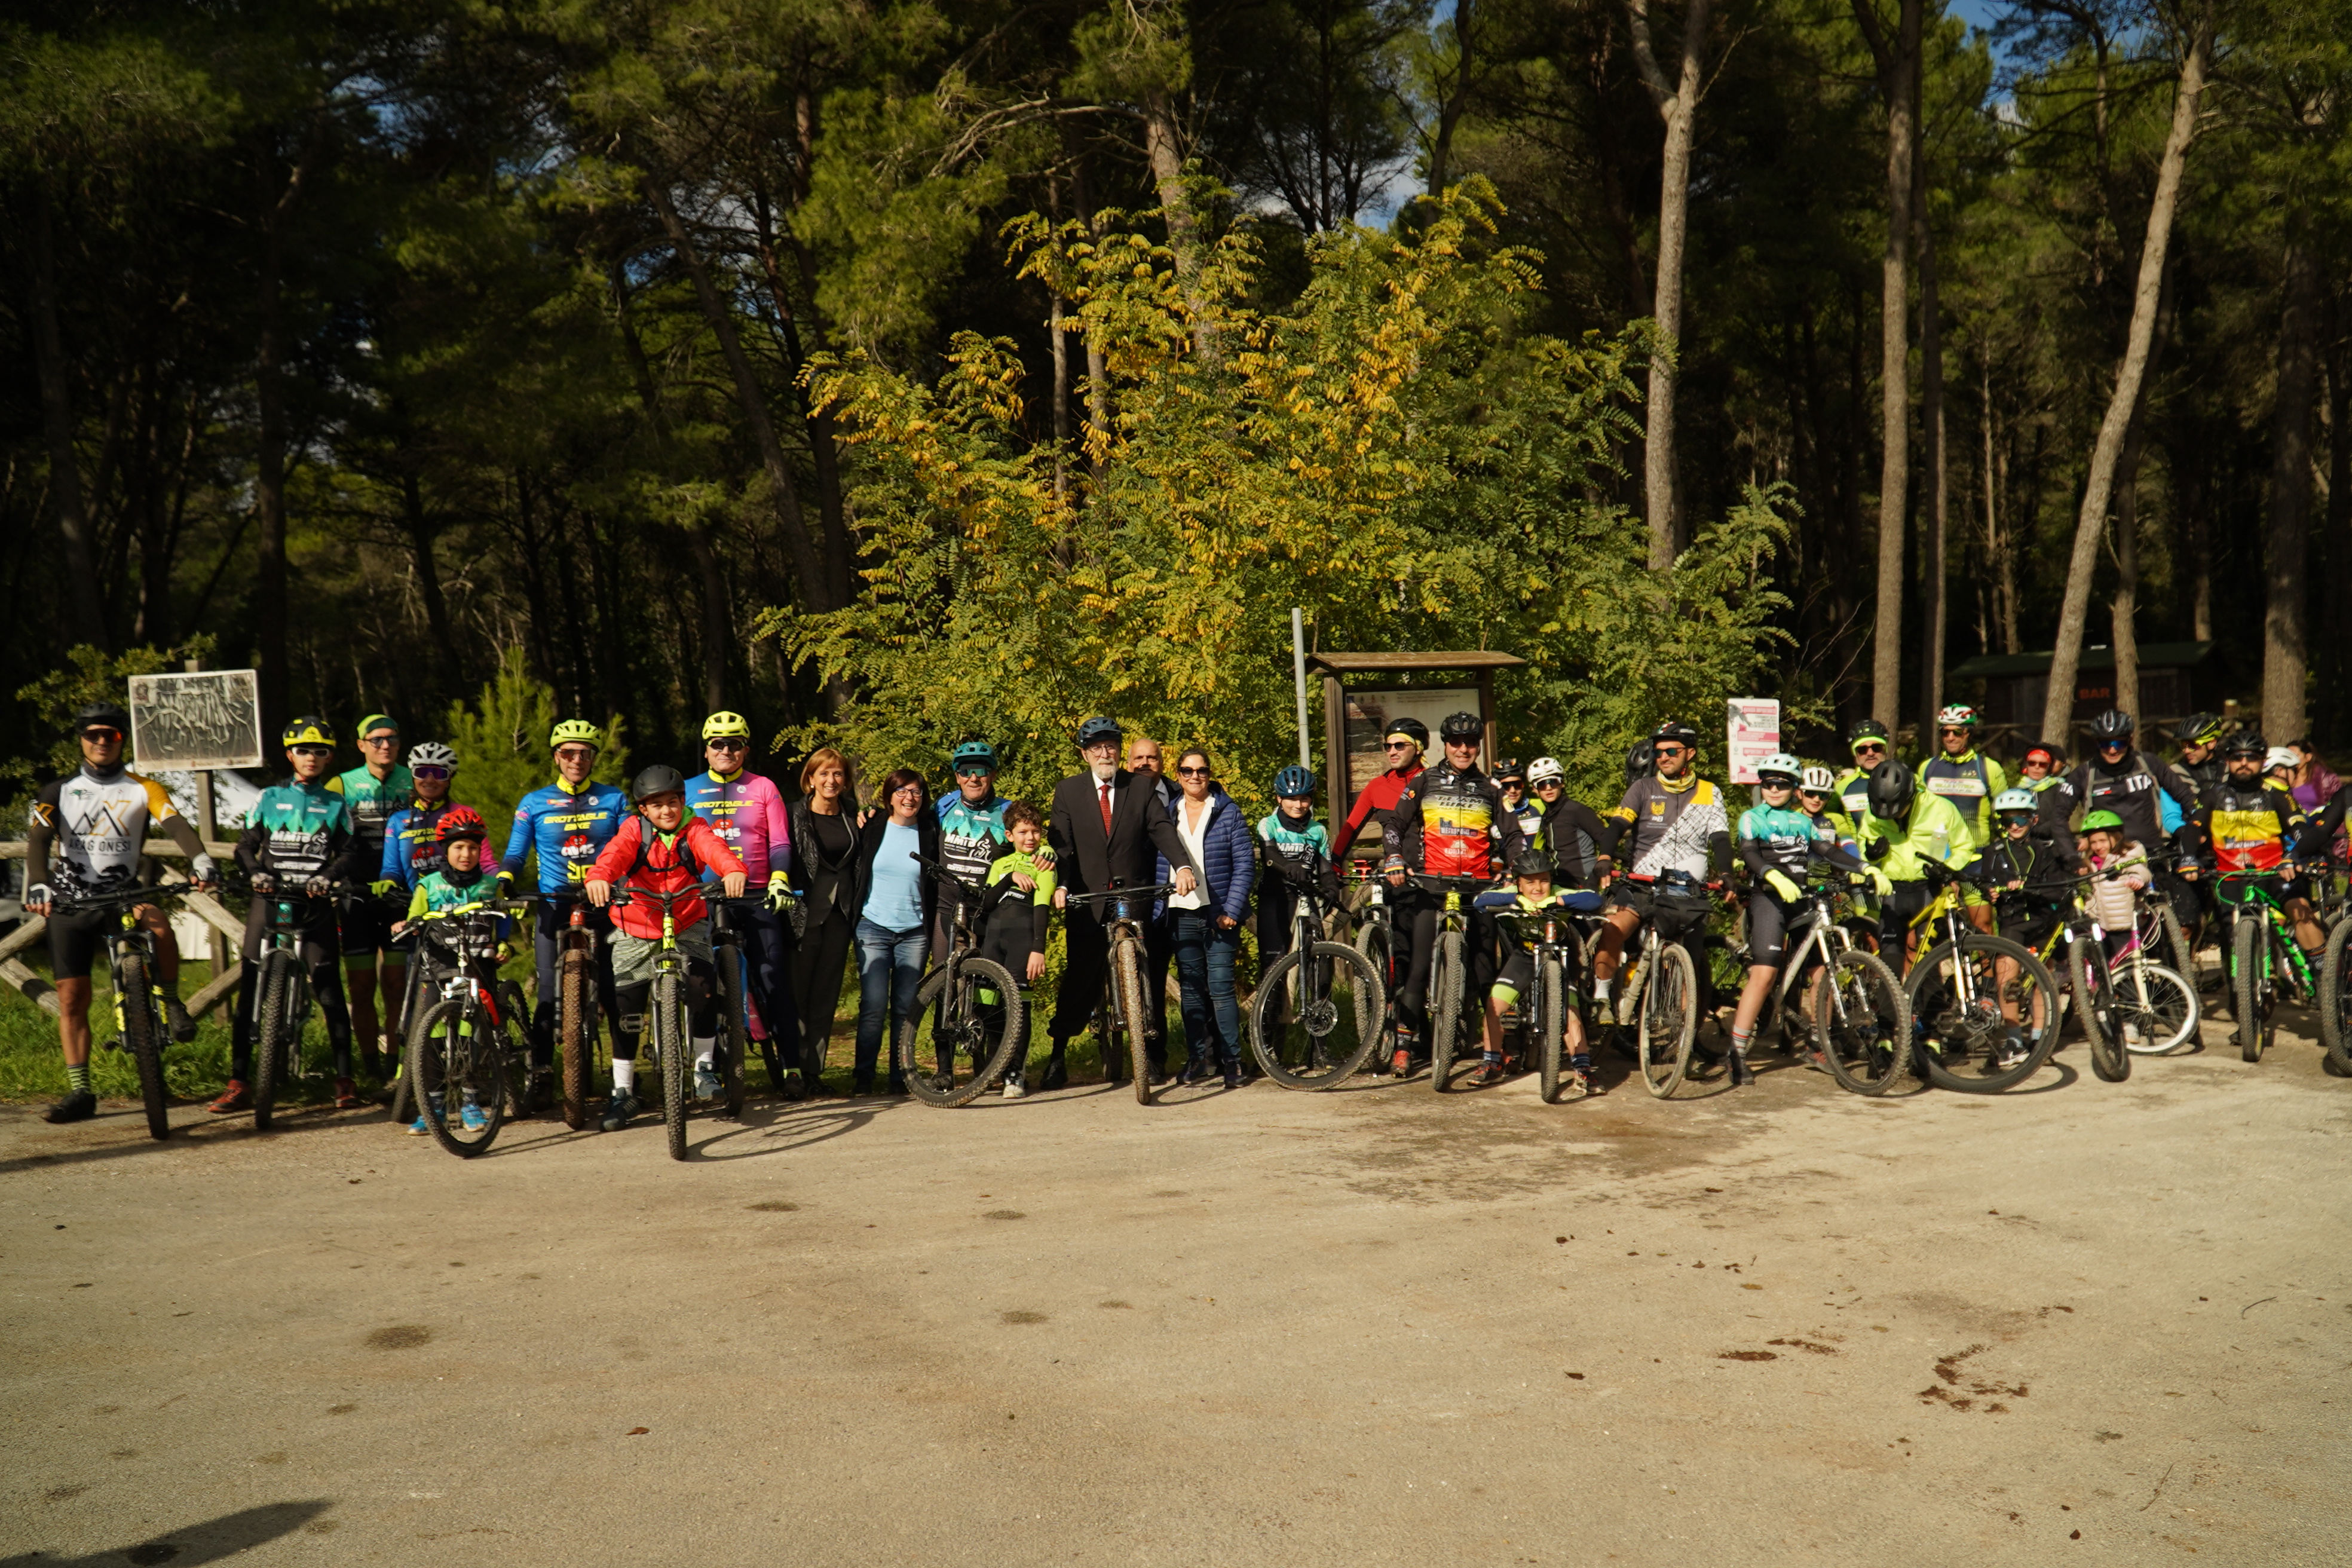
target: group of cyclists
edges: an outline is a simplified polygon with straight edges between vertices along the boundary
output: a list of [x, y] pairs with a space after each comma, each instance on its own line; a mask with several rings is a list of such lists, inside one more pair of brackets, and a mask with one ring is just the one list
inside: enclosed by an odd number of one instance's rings
[[[1572, 798], [1558, 757], [1480, 764], [1487, 726], [1468, 711], [1447, 717], [1434, 736], [1411, 717], [1385, 726], [1386, 763], [1334, 831], [1313, 819], [1314, 773], [1286, 765], [1269, 783], [1277, 805], [1250, 830], [1262, 960], [1286, 947], [1300, 899], [1332, 926], [1349, 918], [1339, 876], [1379, 886], [1391, 924], [1381, 980], [1389, 1030], [1367, 1065], [1402, 1079], [1422, 1069], [1445, 887], [1468, 886], [1465, 1008], [1480, 1017], [1483, 1050], [1471, 1084], [1493, 1085], [1530, 1066], [1508, 1026], [1531, 985], [1530, 960], [1547, 915], [1571, 906], [1594, 931], [1570, 978], [1582, 995], [1565, 1021], [1566, 1079], [1578, 1095], [1602, 1092], [1583, 1021], [1616, 1026], [1629, 945], [1667, 897], [1698, 886], [1738, 907], [1746, 966], [1718, 1057], [1734, 1087], [1749, 1083], [1755, 1030], [1820, 868], [1845, 879], [1853, 926], [1897, 971], [1916, 952], [1918, 915], [1947, 884], [1963, 885], [1967, 923], [2033, 944], [2064, 917], [2089, 873], [2092, 901], [2125, 926], [2140, 890], [2167, 900], [2191, 939], [2222, 911], [2221, 887], [2256, 882], [2281, 909], [2307, 953], [2321, 947], [2312, 879], [2339, 859], [2350, 785], [2314, 806], [2291, 793], [2295, 754], [2208, 713], [2177, 726], [2178, 763], [2141, 749], [2131, 715], [2111, 710], [2090, 722], [2091, 754], [2073, 765], [2053, 741], [2027, 747], [2014, 774], [1980, 749], [1976, 710], [1955, 704], [1937, 714], [1933, 753], [1915, 767], [1895, 756], [1885, 723], [1852, 724], [1843, 769], [1777, 752], [1756, 763], [1755, 803], [1736, 813], [1724, 787], [1700, 774], [1701, 735], [1678, 719], [1660, 723], [1628, 756], [1622, 796], [1601, 810]], [[549, 736], [555, 778], [520, 802], [500, 854], [489, 855], [490, 825], [452, 794], [461, 760], [437, 741], [406, 745], [394, 718], [370, 713], [356, 728], [362, 764], [339, 773], [333, 725], [306, 715], [283, 729], [288, 776], [264, 789], [242, 825], [233, 858], [254, 900], [244, 937], [229, 1082], [209, 1109], [221, 1116], [249, 1109], [265, 900], [299, 894], [299, 950], [326, 1024], [337, 1108], [362, 1107], [362, 1077], [395, 1083], [415, 937], [430, 921], [534, 888], [531, 1057], [544, 1070], [555, 1048], [556, 971], [564, 933], [584, 922], [596, 947], [596, 997], [614, 1031], [606, 1130], [637, 1112], [635, 1075], [655, 952], [672, 942], [688, 962], [696, 1093], [718, 1092], [711, 1051], [721, 1032], [707, 892], [729, 905], [748, 1008], [769, 1037], [797, 1036], [793, 973], [802, 878], [786, 804], [773, 783], [747, 770], [749, 721], [721, 710], [703, 726], [707, 769], [644, 768], [626, 789], [593, 778], [604, 739], [596, 725], [566, 720]], [[69, 1094], [47, 1113], [59, 1123], [91, 1117], [89, 973], [110, 916], [94, 900], [135, 886], [150, 829], [168, 834], [189, 859], [189, 885], [210, 889], [223, 875], [162, 786], [124, 767], [127, 713], [102, 702], [74, 717], [81, 768], [39, 792], [31, 813], [25, 906], [47, 921]], [[1003, 944], [1016, 982], [1042, 974], [1055, 863], [1040, 811], [994, 795], [992, 749], [976, 741], [957, 750], [959, 785], [935, 806], [947, 862], [1021, 894]], [[141, 904], [135, 918], [152, 943], [170, 1029], [183, 1042], [194, 1033], [173, 986], [178, 957], [159, 906]], [[627, 889], [669, 900], [668, 932], [646, 900], [614, 901]], [[817, 1071], [787, 1048], [769, 1059], [809, 1077]], [[1176, 857], [1183, 892], [1210, 873]], [[1020, 1094], [1025, 1042], [1006, 1076], [1006, 1093]], [[1117, 725], [1096, 719], [1080, 739], [1117, 738]], [[1674, 940], [1704, 945], [1708, 936], [1684, 925]], [[1107, 773], [1101, 826], [1113, 829]]]

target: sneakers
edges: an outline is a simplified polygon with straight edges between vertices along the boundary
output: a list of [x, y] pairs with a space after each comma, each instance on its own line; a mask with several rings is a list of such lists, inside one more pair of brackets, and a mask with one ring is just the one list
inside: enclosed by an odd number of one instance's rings
[[2004, 1070], [2012, 1068], [2025, 1060], [2031, 1052], [2021, 1032], [2012, 1031], [2007, 1035], [1998, 1051], [1996, 1058], [1996, 1068]]
[[1412, 1068], [1412, 1054], [1408, 1047], [1400, 1045], [1392, 1053], [1390, 1062], [1390, 1074], [1394, 1078], [1402, 1079], [1410, 1075]]
[[1728, 1055], [1729, 1087], [1741, 1088], [1751, 1086], [1756, 1082], [1756, 1074], [1748, 1063], [1744, 1050], [1735, 1048]]
[[173, 1038], [179, 1043], [184, 1044], [194, 1040], [197, 1033], [197, 1025], [186, 1011], [184, 1004], [178, 996], [167, 994], [163, 1001], [168, 1027]]
[[221, 1095], [207, 1106], [208, 1112], [215, 1115], [225, 1115], [248, 1110], [253, 1107], [248, 1087], [240, 1080], [232, 1079], [226, 1086]]
[[1225, 1070], [1223, 1076], [1223, 1087], [1229, 1090], [1236, 1090], [1244, 1087], [1244, 1076], [1238, 1068], [1232, 1068]]
[[606, 1112], [600, 1124], [602, 1130], [610, 1132], [623, 1130], [642, 1109], [639, 1100], [633, 1091], [624, 1091], [616, 1089], [609, 1102]]
[[84, 1090], [71, 1092], [44, 1113], [46, 1121], [56, 1125], [92, 1119], [97, 1113], [97, 1100], [93, 1092]]
[[478, 1106], [469, 1101], [460, 1106], [459, 1120], [462, 1129], [468, 1133], [478, 1133], [488, 1127], [488, 1118]]
[[1490, 1058], [1484, 1059], [1471, 1076], [1469, 1081], [1473, 1087], [1486, 1087], [1502, 1082], [1510, 1075], [1506, 1065], [1500, 1058]]
[[336, 1110], [356, 1110], [362, 1108], [362, 1102], [357, 1091], [356, 1082], [350, 1078], [337, 1078], [334, 1086], [334, 1105]]
[[1069, 1081], [1067, 1068], [1062, 1050], [1056, 1049], [1051, 1055], [1041, 1077], [1040, 1091], [1044, 1092], [1067, 1088]]
[[717, 1098], [720, 1090], [720, 1080], [714, 1065], [697, 1063], [694, 1069], [694, 1095], [697, 1100], [707, 1100]]
[[430, 1129], [425, 1117], [421, 1114], [404, 1130], [407, 1134], [414, 1136], [425, 1136], [429, 1134]]
[[1206, 1059], [1194, 1059], [1188, 1061], [1178, 1076], [1178, 1081], [1183, 1086], [1192, 1086], [1204, 1082], [1211, 1077], [1212, 1068]]
[[1024, 1098], [1027, 1092], [1022, 1077], [1016, 1073], [1005, 1077], [1001, 1096], [1007, 1100]]

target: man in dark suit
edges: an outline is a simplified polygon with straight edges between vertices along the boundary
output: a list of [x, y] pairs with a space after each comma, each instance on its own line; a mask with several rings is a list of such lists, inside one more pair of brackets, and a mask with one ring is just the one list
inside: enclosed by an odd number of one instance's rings
[[[1122, 734], [1115, 721], [1097, 716], [1081, 726], [1077, 739], [1087, 767], [1055, 786], [1048, 837], [1056, 858], [1056, 905], [1066, 908], [1066, 964], [1049, 1032], [1052, 1056], [1040, 1083], [1046, 1089], [1067, 1084], [1065, 1053], [1068, 1039], [1087, 1026], [1102, 996], [1108, 968], [1108, 938], [1096, 905], [1066, 906], [1066, 895], [1154, 885], [1157, 857], [1166, 856], [1179, 893], [1192, 890], [1197, 873], [1150, 778], [1118, 767]], [[1153, 1080], [1164, 1081], [1163, 1023], [1155, 1017], [1147, 1023]]]

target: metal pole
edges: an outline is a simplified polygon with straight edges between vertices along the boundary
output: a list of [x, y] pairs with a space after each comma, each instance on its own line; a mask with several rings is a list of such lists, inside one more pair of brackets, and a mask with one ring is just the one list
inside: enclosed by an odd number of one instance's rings
[[1308, 713], [1303, 618], [1301, 610], [1294, 605], [1291, 614], [1294, 651], [1294, 665], [1299, 764], [1303, 767], [1311, 767], [1308, 729]]

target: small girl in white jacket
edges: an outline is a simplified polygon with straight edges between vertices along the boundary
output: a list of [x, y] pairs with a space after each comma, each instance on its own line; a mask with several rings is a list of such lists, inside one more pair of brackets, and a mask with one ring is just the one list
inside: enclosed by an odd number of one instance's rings
[[2135, 893], [2150, 884], [2149, 864], [2143, 847], [2129, 838], [2116, 815], [2103, 811], [2087, 816], [2081, 842], [2092, 876], [2087, 887], [2087, 901], [2102, 931], [2103, 942], [2110, 961], [2119, 958], [2129, 949], [2135, 931]]

